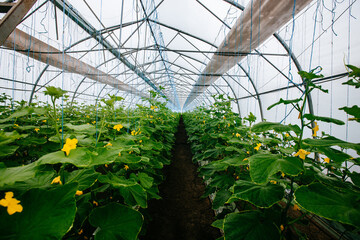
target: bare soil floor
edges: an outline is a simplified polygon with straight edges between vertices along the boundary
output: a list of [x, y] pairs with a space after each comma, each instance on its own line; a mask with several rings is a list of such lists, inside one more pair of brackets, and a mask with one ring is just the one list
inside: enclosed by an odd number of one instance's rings
[[211, 224], [214, 220], [214, 213], [211, 208], [211, 204], [208, 198], [202, 199], [201, 196], [204, 192], [205, 186], [202, 180], [197, 173], [197, 167], [193, 164], [190, 146], [187, 142], [187, 137], [182, 118], [181, 117], [178, 131], [176, 134], [176, 142], [173, 151], [172, 163], [164, 169], [166, 178], [164, 182], [159, 187], [161, 200], [150, 200], [148, 209], [149, 214], [152, 219], [148, 225], [146, 235], [139, 238], [143, 240], [210, 240], [219, 238], [221, 235], [218, 229], [211, 227]]

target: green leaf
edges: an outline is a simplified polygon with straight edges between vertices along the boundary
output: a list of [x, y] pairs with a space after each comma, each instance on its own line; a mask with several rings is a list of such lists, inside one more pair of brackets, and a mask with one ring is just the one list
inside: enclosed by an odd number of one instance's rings
[[25, 181], [34, 177], [37, 171], [37, 167], [35, 163], [32, 163], [24, 166], [5, 168], [0, 168], [0, 187], [2, 187], [5, 185], [9, 185], [13, 184], [18, 181]]
[[344, 125], [345, 123], [343, 121], [336, 119], [328, 117], [323, 117], [317, 116], [310, 114], [304, 114], [303, 117], [311, 121], [315, 120], [324, 122], [333, 123], [339, 125]]
[[248, 211], [250, 212], [235, 213], [231, 213], [226, 216], [224, 222], [224, 234], [226, 240], [265, 240], [278, 240], [280, 237], [279, 232], [277, 228], [271, 220], [267, 218], [259, 212], [255, 211]]
[[302, 101], [302, 98], [295, 99], [291, 100], [285, 100], [281, 98], [279, 98], [281, 99], [277, 102], [271, 105], [266, 109], [269, 110], [274, 107], [280, 104], [285, 104], [285, 105], [289, 104], [298, 103], [300, 101]]
[[152, 187], [154, 180], [154, 178], [150, 177], [148, 174], [141, 172], [138, 174], [138, 177], [140, 181], [141, 186], [147, 189]]
[[[355, 119], [350, 118], [350, 120], [357, 120], [355, 121], [360, 122], [360, 108], [356, 105], [355, 105], [350, 108], [349, 107], [345, 107], [339, 108], [339, 110], [343, 110], [348, 114], [353, 116], [354, 118]], [[360, 86], [360, 83], [359, 84]]]
[[284, 195], [284, 189], [281, 185], [269, 183], [259, 185], [249, 181], [237, 180], [232, 190], [234, 194], [230, 198], [227, 203], [230, 203], [240, 199], [247, 201], [253, 204], [258, 207], [264, 208], [268, 208], [282, 199]]
[[50, 171], [40, 171], [36, 172], [35, 176], [22, 181], [17, 181], [14, 183], [0, 187], [0, 191], [3, 190], [7, 190], [14, 191], [18, 190], [19, 191], [25, 191], [30, 189], [35, 188], [47, 189], [51, 187], [51, 183], [54, 177], [55, 173], [56, 172], [52, 170]]
[[210, 225], [216, 228], [223, 229], [223, 227], [225, 219], [220, 219], [215, 221]]
[[299, 128], [297, 125], [284, 125], [279, 123], [269, 122], [261, 122], [256, 124], [252, 127], [252, 131], [255, 132], [259, 133], [260, 132], [265, 132], [271, 130], [273, 130], [280, 133], [283, 132], [288, 132], [293, 131], [296, 133], [298, 133], [300, 129]]
[[296, 176], [303, 171], [303, 162], [299, 158], [293, 157], [285, 157], [281, 155], [276, 154], [264, 153], [258, 153], [248, 158], [249, 162], [250, 170], [250, 174], [251, 178], [254, 182], [259, 184], [267, 182], [269, 177], [276, 173], [280, 171], [288, 175], [292, 176]]
[[354, 184], [355, 185], [359, 187], [360, 187], [360, 173], [354, 172], [353, 172], [350, 174], [349, 175], [351, 179]]
[[315, 183], [307, 186], [302, 186], [298, 188], [295, 192], [295, 199], [298, 204], [302, 207], [310, 212], [328, 219], [337, 221], [355, 226], [360, 228], [360, 201], [359, 194], [348, 190], [345, 192], [340, 192], [319, 183]]
[[90, 165], [91, 161], [91, 155], [86, 152], [85, 148], [80, 148], [82, 147], [75, 149], [71, 150], [69, 156], [65, 156], [65, 152], [61, 151], [59, 151], [47, 154], [43, 156], [37, 161], [36, 162], [37, 165], [49, 164], [53, 164], [62, 163], [62, 164], [66, 163], [70, 163], [78, 167], [86, 167]]
[[78, 184], [78, 190], [82, 191], [88, 188], [93, 185], [100, 174], [100, 173], [95, 172], [95, 170], [91, 168], [85, 168], [87, 169], [82, 169], [73, 171], [69, 173], [70, 172], [65, 172], [65, 182], [66, 184], [74, 182], [77, 182]]
[[15, 131], [11, 132], [5, 132], [1, 131], [0, 134], [0, 146], [6, 145], [16, 141], [18, 139], [23, 138], [29, 135], [25, 134], [19, 134], [19, 133]]
[[6, 147], [0, 147], [0, 157], [10, 156], [11, 155], [15, 153], [15, 151], [20, 147], [18, 146], [8, 146]]
[[48, 95], [55, 98], [56, 99], [60, 98], [61, 97], [66, 93], [68, 92], [64, 90], [63, 90], [60, 88], [52, 86], [47, 86], [45, 91], [44, 92], [45, 95]]
[[24, 107], [26, 108], [21, 108], [23, 109], [18, 110], [13, 113], [8, 117], [3, 119], [0, 119], [0, 123], [1, 123], [14, 120], [14, 119], [22, 117], [28, 115], [34, 111], [34, 109], [30, 107]]
[[301, 77], [302, 78], [309, 80], [316, 79], [316, 78], [320, 78], [325, 77], [322, 74], [318, 75], [312, 72], [316, 69], [313, 69], [309, 72], [303, 71], [299, 71], [298, 73]]
[[23, 212], [11, 215], [7, 215], [6, 208], [0, 207], [0, 231], [1, 232], [0, 239], [26, 239], [30, 240], [47, 239], [61, 239], [71, 227], [75, 218], [76, 208], [75, 200], [74, 196], [77, 188], [77, 184], [67, 184], [69, 185], [60, 186], [48, 191], [40, 189], [31, 189], [21, 196], [14, 195], [15, 198], [21, 201], [20, 203], [23, 207]]
[[356, 150], [359, 155], [360, 153], [360, 144], [353, 143], [347, 142], [341, 140], [331, 136], [332, 137], [328, 137], [320, 139], [304, 139], [303, 142], [309, 146], [320, 147], [334, 146], [336, 145], [343, 148], [350, 148]]
[[333, 161], [337, 163], [338, 164], [340, 164], [347, 160], [351, 158], [351, 156], [347, 154], [342, 151], [329, 147], [317, 147], [317, 149]]
[[74, 125], [70, 123], [68, 123], [64, 126], [72, 130], [77, 133], [85, 133], [89, 135], [92, 135], [96, 133], [96, 128], [95, 126], [90, 124]]
[[230, 197], [232, 195], [231, 192], [225, 189], [222, 189], [217, 192], [216, 193], [215, 197], [213, 201], [212, 206], [213, 209], [217, 209], [223, 206], [225, 206], [224, 205]]
[[127, 240], [136, 240], [139, 233], [141, 229], [143, 222], [143, 216], [137, 211], [129, 207], [116, 203], [110, 203], [108, 205], [94, 209], [90, 215], [89, 220], [91, 224], [99, 229], [95, 235], [95, 240], [116, 240], [120, 239]]

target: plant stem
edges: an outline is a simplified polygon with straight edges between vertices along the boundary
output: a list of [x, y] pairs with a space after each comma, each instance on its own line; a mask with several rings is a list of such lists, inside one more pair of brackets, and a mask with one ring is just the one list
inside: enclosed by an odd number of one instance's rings
[[289, 198], [285, 208], [283, 212], [282, 213], [281, 217], [282, 221], [281, 222], [285, 224], [283, 224], [286, 229], [287, 223], [288, 225], [287, 220], [287, 213], [293, 199], [294, 191], [293, 192], [294, 188], [293, 187], [294, 179], [295, 178], [291, 177], [290, 190]]

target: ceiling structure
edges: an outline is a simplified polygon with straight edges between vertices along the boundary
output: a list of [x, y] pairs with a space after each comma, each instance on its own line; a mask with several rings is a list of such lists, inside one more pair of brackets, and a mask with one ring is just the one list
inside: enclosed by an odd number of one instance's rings
[[[29, 85], [29, 103], [47, 85], [61, 79], [63, 86], [67, 86], [69, 76], [73, 84], [68, 88], [72, 101], [84, 96], [92, 96], [98, 99], [111, 94], [121, 95], [128, 98], [128, 103], [134, 104], [147, 96], [149, 91], [154, 91], [168, 100], [168, 106], [177, 111], [189, 110], [199, 105], [212, 105], [211, 94], [223, 94], [231, 96], [234, 110], [241, 114], [244, 105], [239, 102], [245, 99], [252, 99], [260, 118], [264, 120], [264, 109], [269, 105], [262, 100], [262, 95], [272, 91], [293, 89], [300, 95], [305, 87], [296, 72], [308, 68], [311, 64], [304, 64], [297, 58], [313, 53], [314, 40], [310, 45], [303, 39], [301, 43], [305, 50], [294, 48], [293, 43], [294, 28], [308, 28], [307, 24], [300, 20], [321, 12], [318, 8], [320, 3], [325, 8], [332, 4], [332, 13], [339, 11], [339, 17], [351, 8], [356, 1], [350, 3], [339, 10], [334, 1], [329, 0], [327, 4], [322, 1], [223, 0], [136, 0], [132, 1], [88, 0], [71, 1], [63, 0], [38, 0], [3, 46], [8, 51], [13, 50], [23, 54], [27, 58], [26, 69], [30, 72], [36, 62], [40, 61]], [[257, 71], [259, 67], [269, 70], [260, 86]], [[313, 112], [312, 99], [309, 97], [308, 106], [309, 112]], [[282, 82], [271, 88], [267, 83], [280, 80]], [[57, 64], [53, 64], [50, 60], [57, 54]], [[36, 42], [42, 42], [41, 47], [33, 48]], [[331, 29], [339, 18], [333, 17]], [[314, 24], [314, 37], [317, 19], [310, 24]], [[17, 45], [18, 41], [23, 41], [24, 45]], [[29, 64], [31, 57], [34, 65]], [[318, 32], [319, 38], [324, 32]], [[340, 75], [345, 73], [334, 71]]]

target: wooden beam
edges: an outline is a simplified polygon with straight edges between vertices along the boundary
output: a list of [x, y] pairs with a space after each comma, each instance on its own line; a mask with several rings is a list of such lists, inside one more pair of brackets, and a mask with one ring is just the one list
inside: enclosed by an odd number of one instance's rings
[[[185, 104], [187, 106], [202, 92], [210, 85], [218, 79], [217, 76], [225, 73], [243, 59], [247, 55], [233, 56], [225, 56], [221, 53], [232, 52], [251, 52], [272, 35], [292, 18], [294, 5], [294, 1], [290, 0], [255, 0], [250, 2], [223, 41], [219, 46], [217, 50], [204, 70], [201, 77], [197, 81], [190, 94]], [[295, 10], [295, 14], [296, 14], [306, 7], [312, 0], [302, 0], [296, 1]]]
[[124, 91], [143, 97], [150, 97], [146, 94], [141, 92], [125, 83], [98, 69], [65, 53], [30, 35], [16, 28], [13, 33], [6, 40], [3, 45], [8, 48], [13, 49], [21, 53], [44, 63], [60, 69], [70, 73], [74, 73], [82, 75], [86, 77], [94, 80], [114, 87], [120, 90]]
[[12, 7], [16, 5], [16, 3], [12, 2], [0, 2], [0, 13], [7, 13]]
[[19, 0], [6, 14], [0, 21], [0, 47], [7, 38], [14, 30], [23, 18], [36, 2], [38, 0]]

